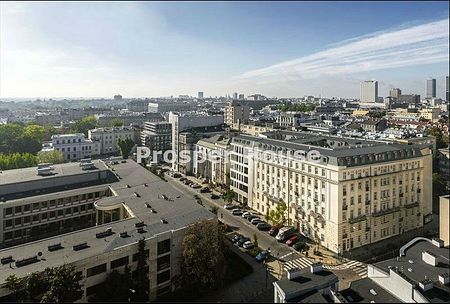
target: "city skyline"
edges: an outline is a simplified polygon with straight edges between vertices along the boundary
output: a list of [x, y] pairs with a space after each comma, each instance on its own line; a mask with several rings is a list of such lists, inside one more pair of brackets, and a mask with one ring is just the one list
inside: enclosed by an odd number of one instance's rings
[[[203, 91], [205, 96], [221, 96], [238, 92], [246, 95], [258, 93], [268, 96], [291, 97], [310, 95], [332, 97], [359, 98], [360, 81], [375, 79], [379, 82], [379, 96], [387, 96], [390, 89], [398, 86], [405, 94], [414, 93], [425, 97], [425, 82], [429, 77], [437, 80], [437, 97], [445, 98], [445, 78], [448, 74], [448, 2], [418, 3], [310, 3], [306, 2], [292, 3], [167, 3], [144, 2], [126, 3], [9, 3], [1, 2], [1, 40], [0, 97], [49, 97], [110, 96], [119, 93], [125, 97], [149, 97], [185, 94], [196, 96], [198, 91]], [[352, 15], [344, 15], [350, 4]]]

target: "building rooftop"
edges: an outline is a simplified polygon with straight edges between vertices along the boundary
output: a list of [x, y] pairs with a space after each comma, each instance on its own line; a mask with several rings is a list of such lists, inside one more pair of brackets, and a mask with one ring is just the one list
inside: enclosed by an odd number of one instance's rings
[[348, 302], [353, 303], [397, 303], [401, 301], [374, 282], [369, 278], [365, 278], [355, 281], [351, 282], [350, 287], [339, 292]]
[[[143, 238], [151, 238], [163, 233], [179, 229], [198, 220], [215, 218], [213, 214], [203, 207], [196, 203], [193, 197], [184, 193], [179, 189], [162, 180], [132, 160], [127, 160], [126, 163], [121, 163], [114, 165], [107, 165], [120, 179], [108, 186], [118, 195], [110, 197], [104, 197], [96, 202], [100, 209], [121, 204], [128, 210], [130, 217], [125, 219], [53, 237], [0, 250], [0, 258], [12, 256], [14, 260], [18, 260], [34, 256], [40, 252], [42, 255], [38, 257], [38, 262], [26, 266], [18, 267], [13, 264], [0, 265], [0, 283], [4, 281], [11, 273], [21, 277], [27, 273], [41, 270], [45, 268], [73, 262], [114, 250], [120, 250], [120, 247], [134, 243]], [[112, 228], [113, 234], [103, 238], [97, 238], [95, 233], [104, 232], [107, 228]], [[75, 251], [72, 247], [87, 242], [88, 247], [81, 250]], [[49, 251], [48, 246], [61, 243], [62, 248], [55, 251]], [[135, 223], [144, 222], [143, 230], [138, 232]], [[127, 232], [128, 237], [121, 237], [121, 232]]]

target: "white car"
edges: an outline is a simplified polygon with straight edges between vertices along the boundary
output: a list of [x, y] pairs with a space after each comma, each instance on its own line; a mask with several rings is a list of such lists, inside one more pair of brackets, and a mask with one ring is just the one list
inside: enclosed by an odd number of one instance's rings
[[225, 204], [224, 207], [224, 209], [228, 210], [236, 208], [235, 207], [235, 205], [231, 204]]
[[254, 245], [251, 241], [247, 241], [243, 244], [243, 248], [246, 249], [250, 249], [254, 247]]
[[253, 218], [251, 221], [251, 224], [255, 225], [260, 222], [262, 221], [259, 217], [255, 217], [257, 218]]
[[245, 211], [242, 215], [242, 217], [244, 217], [245, 219], [246, 216], [251, 214], [251, 213], [247, 211], [246, 213]]

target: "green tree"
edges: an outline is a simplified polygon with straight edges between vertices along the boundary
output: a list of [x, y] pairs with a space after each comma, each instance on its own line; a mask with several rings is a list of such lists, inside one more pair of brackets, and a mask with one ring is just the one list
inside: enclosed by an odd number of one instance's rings
[[97, 126], [97, 121], [95, 116], [87, 116], [77, 121], [71, 126], [71, 132], [78, 133], [82, 133], [86, 135], [87, 137], [88, 130], [93, 129]]
[[225, 202], [232, 203], [234, 196], [235, 195], [233, 190], [228, 188], [224, 196], [224, 198]]
[[26, 126], [23, 133], [24, 133], [25, 136], [36, 139], [40, 142], [42, 142], [46, 133], [46, 131], [44, 127], [39, 125], [33, 124], [29, 124], [31, 125]]
[[124, 273], [121, 273], [114, 269], [108, 276], [104, 283], [103, 288], [99, 289], [99, 291], [91, 297], [89, 298], [89, 302], [128, 302], [132, 295], [133, 283], [131, 278], [131, 274], [130, 269], [126, 265]]
[[124, 124], [123, 120], [122, 120], [118, 118], [115, 118], [111, 120], [110, 125], [112, 127], [119, 127], [124, 125]]
[[37, 165], [38, 161], [37, 157], [29, 153], [20, 153], [4, 154], [0, 153], [0, 169], [3, 170], [17, 169], [21, 168], [32, 167]]
[[148, 268], [147, 263], [148, 255], [145, 249], [146, 243], [145, 238], [141, 238], [138, 243], [138, 247], [137, 264], [135, 280], [135, 292], [132, 298], [134, 302], [149, 302], [149, 287]]
[[280, 200], [277, 204], [275, 209], [270, 210], [268, 216], [268, 220], [273, 221], [271, 222], [275, 225], [279, 225], [284, 224], [286, 220], [285, 213], [287, 209], [287, 207], [286, 203], [282, 200]]
[[201, 220], [191, 225], [188, 229], [182, 243], [183, 251], [183, 259], [181, 267], [182, 278], [183, 284], [186, 288], [195, 292], [199, 290], [209, 290], [217, 287], [222, 286], [225, 274], [225, 257], [224, 253], [225, 249], [224, 240], [224, 227], [218, 221], [206, 220]]
[[37, 132], [37, 128], [30, 128], [27, 133], [23, 125], [14, 123], [15, 124], [10, 124], [0, 125], [0, 153], [10, 154], [11, 153], [30, 153], [34, 154], [41, 150], [42, 146], [42, 142], [39, 135], [33, 134], [33, 130]]
[[121, 154], [124, 159], [127, 159], [129, 156], [135, 144], [132, 139], [128, 138], [124, 139], [126, 140], [120, 139], [118, 141], [118, 145], [121, 151]]
[[437, 127], [433, 126], [435, 127], [428, 128], [426, 131], [426, 134], [430, 136], [434, 136], [436, 139], [436, 147], [439, 149], [448, 147], [449, 143], [449, 140], [448, 135], [444, 135], [442, 131]]
[[14, 275], [10, 275], [6, 280], [5, 287], [10, 290], [18, 302], [73, 302], [81, 298], [83, 293], [79, 282], [82, 278], [80, 273], [75, 272], [75, 266], [63, 265], [62, 266], [51, 268], [47, 268], [41, 272], [36, 272], [26, 275], [25, 277], [19, 278]]
[[42, 151], [38, 152], [38, 155], [37, 155], [39, 163], [51, 163], [55, 164], [64, 163], [64, 156], [62, 152], [57, 150], [54, 150], [50, 151]]

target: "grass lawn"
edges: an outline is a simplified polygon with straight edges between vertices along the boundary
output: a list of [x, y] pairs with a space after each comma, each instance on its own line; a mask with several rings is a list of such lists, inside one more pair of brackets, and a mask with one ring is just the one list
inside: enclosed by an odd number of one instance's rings
[[[226, 264], [226, 271], [224, 279], [224, 287], [248, 275], [253, 272], [253, 268], [245, 261], [235, 253], [228, 249], [225, 254]], [[174, 292], [166, 294], [157, 299], [158, 302], [186, 302], [187, 298], [191, 302], [211, 292], [215, 292], [214, 290], [212, 291], [205, 292], [198, 289], [192, 290], [184, 289], [180, 289]]]

